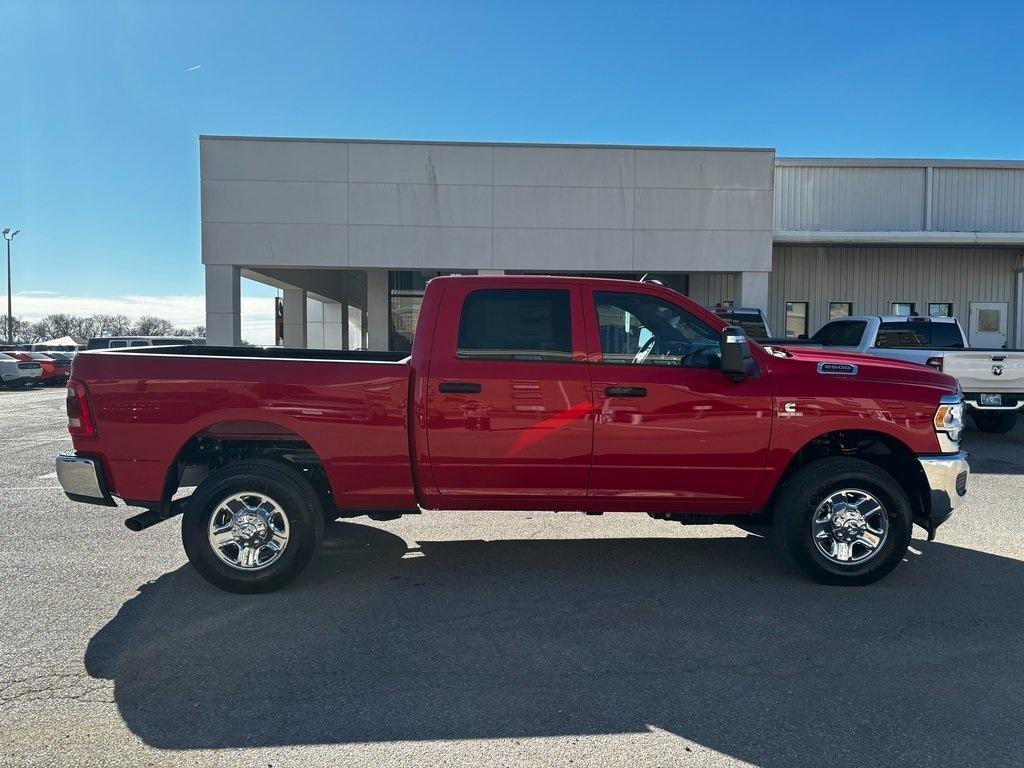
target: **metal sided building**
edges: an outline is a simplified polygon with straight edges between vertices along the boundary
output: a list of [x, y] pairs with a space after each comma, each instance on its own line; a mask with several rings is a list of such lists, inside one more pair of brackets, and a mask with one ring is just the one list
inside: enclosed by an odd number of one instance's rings
[[207, 331], [211, 344], [240, 342], [240, 280], [243, 276], [283, 290], [283, 342], [291, 347], [405, 349], [410, 346], [423, 287], [436, 274], [523, 273], [588, 274], [636, 278], [649, 273], [708, 307], [720, 303], [763, 308], [776, 336], [812, 333], [831, 318], [848, 314], [951, 314], [960, 318], [974, 345], [1024, 345], [1024, 162], [994, 161], [777, 158], [773, 149], [447, 143], [249, 138], [201, 136], [202, 260], [206, 271]]

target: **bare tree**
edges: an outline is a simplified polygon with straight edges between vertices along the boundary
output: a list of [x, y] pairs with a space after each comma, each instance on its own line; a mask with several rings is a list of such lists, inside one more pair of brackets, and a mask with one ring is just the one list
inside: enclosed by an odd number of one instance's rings
[[99, 328], [98, 333], [93, 335], [121, 336], [131, 335], [133, 331], [133, 323], [125, 314], [117, 315], [102, 314], [94, 316]]
[[[15, 341], [25, 343], [49, 340], [69, 335], [84, 339], [100, 336], [159, 336], [206, 337], [206, 328], [201, 325], [188, 328], [178, 328], [170, 321], [154, 316], [143, 316], [133, 323], [126, 315], [104, 315], [82, 316], [63, 313], [55, 313], [42, 318], [35, 323], [14, 319], [14, 331]], [[6, 339], [6, 315], [0, 315], [0, 335]]]
[[72, 315], [64, 313], [50, 314], [32, 325], [32, 331], [40, 340], [46, 340], [66, 336], [72, 334], [73, 326], [77, 318]]
[[[12, 319], [13, 343], [31, 343], [38, 340], [32, 329], [32, 324], [15, 316]], [[0, 314], [0, 335], [7, 342], [7, 314]]]
[[164, 319], [153, 316], [144, 315], [138, 319], [134, 327], [134, 335], [147, 336], [165, 336], [173, 334], [175, 330], [174, 324]]
[[70, 335], [87, 340], [101, 334], [103, 326], [101, 325], [99, 316], [72, 316], [71, 328]]

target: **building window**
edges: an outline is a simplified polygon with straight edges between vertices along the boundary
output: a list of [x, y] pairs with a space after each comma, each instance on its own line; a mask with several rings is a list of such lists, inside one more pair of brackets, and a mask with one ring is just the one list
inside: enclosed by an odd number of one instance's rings
[[852, 302], [829, 302], [829, 321], [851, 316], [852, 314]]
[[914, 316], [916, 313], [916, 305], [912, 302], [893, 302], [891, 305], [891, 314], [898, 316]]
[[571, 316], [569, 291], [550, 289], [483, 289], [470, 292], [464, 301], [459, 326], [457, 355], [459, 359], [572, 362]]
[[435, 271], [413, 270], [394, 270], [389, 272], [389, 350], [410, 352], [426, 282], [440, 273]]
[[785, 338], [806, 338], [808, 331], [808, 302], [786, 302], [786, 309]]
[[928, 303], [928, 317], [953, 317], [952, 307], [952, 303]]

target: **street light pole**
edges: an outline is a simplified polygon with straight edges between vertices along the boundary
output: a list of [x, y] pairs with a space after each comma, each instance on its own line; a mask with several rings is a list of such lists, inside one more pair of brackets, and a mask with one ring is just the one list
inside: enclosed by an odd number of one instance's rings
[[11, 271], [11, 243], [14, 237], [20, 233], [20, 229], [12, 232], [10, 228], [3, 228], [2, 234], [7, 243], [7, 328], [7, 340], [9, 344], [13, 344], [12, 294]]

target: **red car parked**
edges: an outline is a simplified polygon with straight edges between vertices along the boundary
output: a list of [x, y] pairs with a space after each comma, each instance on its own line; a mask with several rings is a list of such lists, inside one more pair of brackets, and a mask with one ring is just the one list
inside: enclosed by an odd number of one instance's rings
[[41, 365], [42, 371], [41, 381], [42, 385], [59, 384], [65, 384], [70, 377], [71, 369], [71, 361], [58, 359], [43, 353], [33, 352], [7, 352], [7, 354], [19, 360], [37, 362]]
[[[289, 582], [310, 561], [327, 519], [363, 515], [385, 520], [430, 509], [637, 512], [682, 523], [725, 523], [774, 531], [784, 553], [806, 574], [828, 584], [867, 584], [884, 576], [903, 560], [915, 522], [933, 534], [966, 496], [969, 468], [960, 446], [963, 402], [954, 378], [922, 365], [818, 349], [763, 347], [748, 341], [744, 332], [665, 286], [624, 281], [559, 277], [475, 276], [434, 278], [426, 288], [410, 358], [390, 353], [218, 347], [152, 347], [79, 353], [68, 389], [67, 410], [76, 453], [56, 457], [60, 485], [75, 500], [115, 507], [114, 497], [147, 510], [125, 522], [135, 531], [182, 513], [185, 552], [199, 573], [218, 587], [239, 592], [265, 592]], [[190, 497], [174, 498], [179, 487], [197, 486]]]

